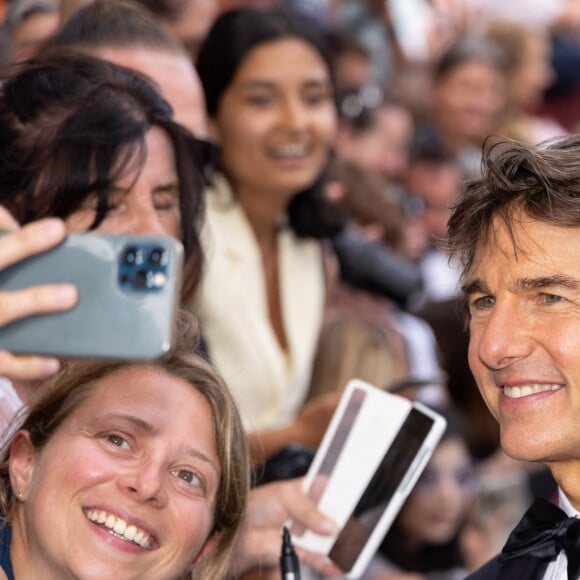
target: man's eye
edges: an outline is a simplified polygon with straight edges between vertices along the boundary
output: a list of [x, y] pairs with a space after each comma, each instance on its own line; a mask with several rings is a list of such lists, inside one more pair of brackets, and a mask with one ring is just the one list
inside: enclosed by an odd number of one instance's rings
[[487, 309], [492, 308], [495, 304], [495, 297], [491, 296], [483, 296], [471, 301], [471, 309]]
[[564, 299], [560, 296], [550, 294], [543, 293], [541, 296], [542, 301], [547, 304], [555, 304], [563, 301]]

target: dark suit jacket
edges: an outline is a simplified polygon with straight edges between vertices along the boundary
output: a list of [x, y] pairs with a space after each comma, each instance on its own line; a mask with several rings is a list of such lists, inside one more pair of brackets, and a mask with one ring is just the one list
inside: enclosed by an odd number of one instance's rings
[[465, 580], [542, 580], [549, 561], [539, 562], [532, 558], [508, 560], [503, 562], [499, 562], [499, 556], [496, 556], [473, 573], [467, 576]]

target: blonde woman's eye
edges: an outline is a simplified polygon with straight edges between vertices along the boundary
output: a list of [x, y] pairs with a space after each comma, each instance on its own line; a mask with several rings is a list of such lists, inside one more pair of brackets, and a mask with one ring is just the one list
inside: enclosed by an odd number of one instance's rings
[[182, 480], [191, 485], [201, 487], [202, 483], [201, 479], [193, 472], [189, 470], [182, 469], [180, 470], [176, 470], [172, 471], [172, 474]]
[[116, 434], [110, 434], [105, 437], [107, 441], [118, 447], [123, 448], [127, 447], [128, 445], [127, 441], [122, 437]]

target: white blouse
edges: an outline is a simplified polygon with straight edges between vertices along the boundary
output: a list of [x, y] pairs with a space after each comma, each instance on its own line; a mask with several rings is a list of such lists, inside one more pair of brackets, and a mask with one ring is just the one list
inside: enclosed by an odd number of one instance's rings
[[251, 431], [260, 431], [284, 426], [294, 419], [306, 398], [314, 355], [322, 322], [325, 294], [321, 243], [314, 240], [297, 238], [290, 228], [282, 227], [278, 235], [278, 256], [280, 296], [284, 328], [287, 336], [288, 351], [281, 348], [270, 322], [265, 279], [260, 251], [253, 231], [241, 207], [237, 202], [225, 177], [217, 174], [206, 196], [206, 221], [203, 239], [206, 258], [204, 273], [199, 290], [192, 306], [200, 321], [211, 359], [229, 386], [239, 406], [246, 428]]

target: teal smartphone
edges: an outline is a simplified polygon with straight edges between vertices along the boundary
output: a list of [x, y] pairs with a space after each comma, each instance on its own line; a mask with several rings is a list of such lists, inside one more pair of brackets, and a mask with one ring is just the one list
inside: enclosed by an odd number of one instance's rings
[[94, 233], [68, 234], [62, 243], [54, 248], [26, 259], [0, 271], [0, 291], [12, 291], [40, 285], [70, 283], [77, 287], [79, 294], [78, 303], [69, 311], [35, 315], [15, 321], [0, 328], [0, 349], [19, 354], [35, 354], [71, 358], [102, 358], [140, 360], [153, 360], [170, 350], [176, 313], [180, 300], [183, 262], [183, 248], [179, 242], [167, 236], [125, 235], [109, 235]]

